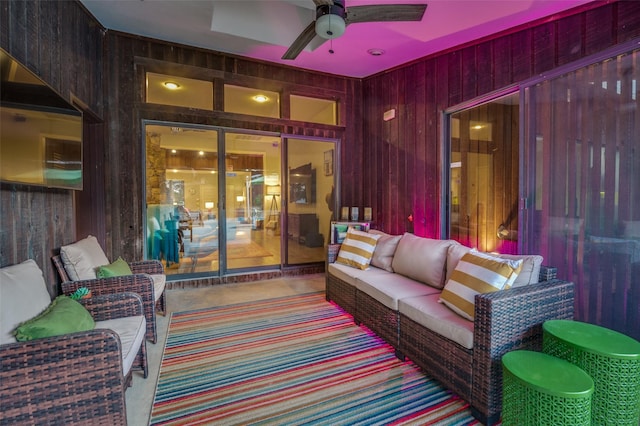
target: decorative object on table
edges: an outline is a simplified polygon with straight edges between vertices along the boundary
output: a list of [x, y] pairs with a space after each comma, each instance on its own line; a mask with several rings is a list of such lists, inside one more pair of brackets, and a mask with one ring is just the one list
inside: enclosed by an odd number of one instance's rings
[[91, 291], [86, 287], [80, 287], [74, 292], [69, 295], [70, 298], [74, 300], [78, 300], [91, 297]]
[[351, 215], [350, 217], [351, 221], [358, 221], [359, 215], [359, 208], [357, 207], [351, 207]]
[[619, 332], [589, 323], [569, 320], [551, 320], [543, 323], [543, 352], [571, 362], [589, 374], [594, 380], [594, 391], [592, 405], [592, 425], [611, 424], [637, 426], [640, 422], [640, 342]]
[[327, 176], [332, 176], [333, 174], [333, 150], [329, 150], [324, 152], [324, 175]]
[[372, 219], [372, 208], [370, 207], [365, 207], [364, 210], [364, 218], [362, 218], [366, 221], [371, 221]]
[[330, 232], [329, 244], [341, 244], [346, 236], [348, 229], [351, 228], [360, 231], [368, 232], [370, 228], [370, 224], [367, 222], [360, 222], [338, 221], [331, 221]]
[[342, 207], [341, 210], [340, 220], [344, 221], [348, 221], [349, 219], [349, 207]]
[[505, 354], [502, 358], [503, 374], [503, 396], [502, 425], [542, 426], [553, 425], [589, 426], [591, 422], [591, 406], [594, 383], [590, 376], [581, 369], [566, 361], [543, 353], [524, 350], [516, 350]]

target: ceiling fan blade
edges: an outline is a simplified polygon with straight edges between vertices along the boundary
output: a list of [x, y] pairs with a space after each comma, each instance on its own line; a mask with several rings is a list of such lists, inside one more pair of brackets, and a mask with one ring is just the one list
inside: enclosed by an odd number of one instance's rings
[[313, 0], [314, 4], [315, 2], [316, 7], [326, 5], [332, 5], [334, 4], [333, 0]]
[[428, 4], [390, 4], [388, 5], [377, 5], [355, 6], [347, 8], [347, 16], [346, 20], [347, 24], [355, 23], [370, 22], [401, 21], [421, 21]]
[[282, 59], [295, 59], [301, 52], [316, 36], [315, 25], [315, 20], [308, 25], [296, 39], [282, 57]]

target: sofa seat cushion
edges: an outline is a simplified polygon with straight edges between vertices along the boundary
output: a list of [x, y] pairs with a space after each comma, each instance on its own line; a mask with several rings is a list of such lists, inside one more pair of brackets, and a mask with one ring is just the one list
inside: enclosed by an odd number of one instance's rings
[[367, 276], [373, 277], [379, 275], [384, 276], [393, 274], [391, 273], [376, 267], [370, 267], [366, 270], [363, 270], [342, 264], [338, 263], [331, 263], [328, 267], [328, 273], [341, 280], [351, 285], [356, 286], [356, 280], [358, 277]]
[[[496, 257], [511, 260], [523, 260], [522, 267], [517, 277], [510, 287], [517, 287], [537, 283], [539, 280], [540, 269], [543, 261], [543, 257], [539, 255], [522, 255], [500, 254], [495, 254]], [[448, 248], [447, 260], [446, 281], [448, 281], [455, 268], [462, 257], [473, 249], [456, 242]]]
[[47, 290], [42, 271], [34, 260], [30, 259], [18, 264], [0, 268], [0, 344], [17, 342], [13, 332], [18, 325], [38, 315], [46, 309], [52, 301]]
[[417, 323], [446, 338], [455, 342], [468, 349], [472, 349], [473, 345], [474, 323], [461, 317], [441, 303], [439, 303], [439, 294], [433, 294], [401, 299], [399, 302], [399, 310], [400, 314], [405, 316]]
[[153, 281], [154, 287], [154, 300], [157, 302], [160, 298], [165, 289], [166, 285], [166, 275], [162, 274], [153, 274], [151, 275], [150, 275]]
[[145, 316], [135, 316], [119, 318], [95, 322], [95, 329], [109, 329], [114, 331], [120, 338], [122, 348], [123, 366], [123, 372], [125, 376], [129, 373], [134, 362], [140, 346], [145, 343], [146, 323]]
[[398, 301], [404, 298], [430, 294], [440, 294], [439, 290], [399, 274], [388, 273], [388, 275], [369, 276], [365, 275], [357, 278], [356, 283], [356, 288], [370, 296], [390, 309], [398, 311]]
[[400, 240], [397, 247], [393, 258], [392, 265], [393, 271], [438, 289], [443, 289], [445, 282], [445, 272], [448, 249], [450, 245], [454, 243], [452, 240], [441, 240], [419, 237], [409, 233], [405, 233]]

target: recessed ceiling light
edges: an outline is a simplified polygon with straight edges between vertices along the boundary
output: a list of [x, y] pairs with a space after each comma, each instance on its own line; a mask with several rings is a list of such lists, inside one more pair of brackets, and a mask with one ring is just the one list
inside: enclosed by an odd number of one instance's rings
[[264, 95], [257, 95], [253, 97], [253, 100], [260, 103], [264, 103], [264, 102], [268, 101], [268, 97]]
[[168, 81], [163, 83], [163, 85], [168, 89], [172, 90], [176, 90], [180, 88], [180, 86], [178, 83], [170, 81]]
[[382, 49], [376, 48], [374, 48], [367, 50], [367, 54], [368, 53], [373, 56], [380, 56], [384, 54], [386, 52]]

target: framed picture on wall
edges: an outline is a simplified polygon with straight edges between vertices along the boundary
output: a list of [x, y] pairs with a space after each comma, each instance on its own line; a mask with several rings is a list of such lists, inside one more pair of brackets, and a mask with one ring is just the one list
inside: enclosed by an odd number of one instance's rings
[[333, 154], [334, 150], [329, 150], [324, 152], [324, 172], [325, 176], [332, 176], [333, 174]]

